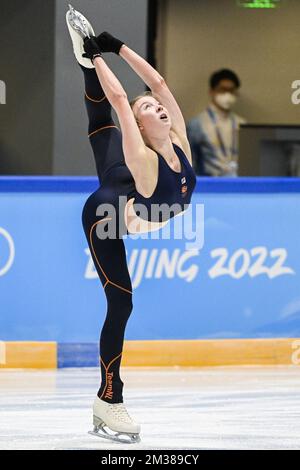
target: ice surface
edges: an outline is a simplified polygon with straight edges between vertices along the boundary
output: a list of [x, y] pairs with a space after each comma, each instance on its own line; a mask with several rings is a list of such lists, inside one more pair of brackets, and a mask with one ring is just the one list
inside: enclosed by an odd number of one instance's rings
[[94, 368], [78, 369], [63, 369], [51, 371], [0, 370], [0, 449], [183, 449], [300, 449], [300, 366], [254, 367], [241, 367], [191, 368], [123, 368], [121, 372], [124, 388], [124, 401], [131, 416], [142, 425], [141, 444], [124, 444], [114, 443], [86, 434], [92, 427], [92, 404], [99, 385], [99, 370]]

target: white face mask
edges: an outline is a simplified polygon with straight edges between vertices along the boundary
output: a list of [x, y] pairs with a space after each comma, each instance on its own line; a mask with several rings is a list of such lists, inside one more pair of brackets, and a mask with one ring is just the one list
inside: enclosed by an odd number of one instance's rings
[[236, 100], [236, 96], [229, 92], [225, 92], [227, 93], [222, 93], [216, 94], [214, 98], [216, 103], [223, 109], [225, 110], [229, 110], [235, 104]]

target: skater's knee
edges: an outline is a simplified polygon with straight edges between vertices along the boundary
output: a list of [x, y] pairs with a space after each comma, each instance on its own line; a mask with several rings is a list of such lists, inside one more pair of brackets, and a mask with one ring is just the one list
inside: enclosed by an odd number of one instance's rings
[[125, 314], [130, 314], [132, 310], [133, 306], [132, 299], [132, 294], [130, 290], [122, 287], [123, 286], [112, 286], [112, 293], [109, 297], [110, 304], [115, 307], [121, 307]]
[[113, 316], [117, 316], [126, 320], [128, 319], [131, 314], [133, 309], [132, 296], [130, 290], [123, 290], [119, 288], [123, 286], [118, 287], [114, 286], [110, 286], [109, 291], [110, 292], [106, 292], [109, 312], [113, 313]]

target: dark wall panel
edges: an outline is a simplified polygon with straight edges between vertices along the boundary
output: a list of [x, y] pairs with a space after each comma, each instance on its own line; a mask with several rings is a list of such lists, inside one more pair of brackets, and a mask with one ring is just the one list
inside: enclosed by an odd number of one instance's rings
[[36, 174], [51, 173], [52, 164], [53, 130], [54, 57], [54, 39], [53, 34], [55, 5], [53, 1], [26, 0], [26, 2], [18, 0], [11, 0], [7, 2], [1, 0], [0, 7], [0, 42], [1, 46], [0, 61], [0, 79], [6, 83], [6, 104], [0, 104], [0, 174]]

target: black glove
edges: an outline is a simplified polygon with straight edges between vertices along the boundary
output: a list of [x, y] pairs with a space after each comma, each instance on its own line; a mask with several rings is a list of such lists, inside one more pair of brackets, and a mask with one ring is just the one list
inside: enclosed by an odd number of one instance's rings
[[119, 54], [119, 52], [124, 42], [112, 36], [110, 33], [106, 32], [102, 32], [96, 39], [96, 40], [101, 52], [112, 52], [116, 54]]
[[98, 56], [101, 56], [101, 52], [97, 43], [96, 38], [95, 36], [91, 36], [90, 38], [86, 37], [84, 40], [84, 46], [85, 54], [82, 54], [82, 57], [90, 59], [93, 63], [93, 59]]

